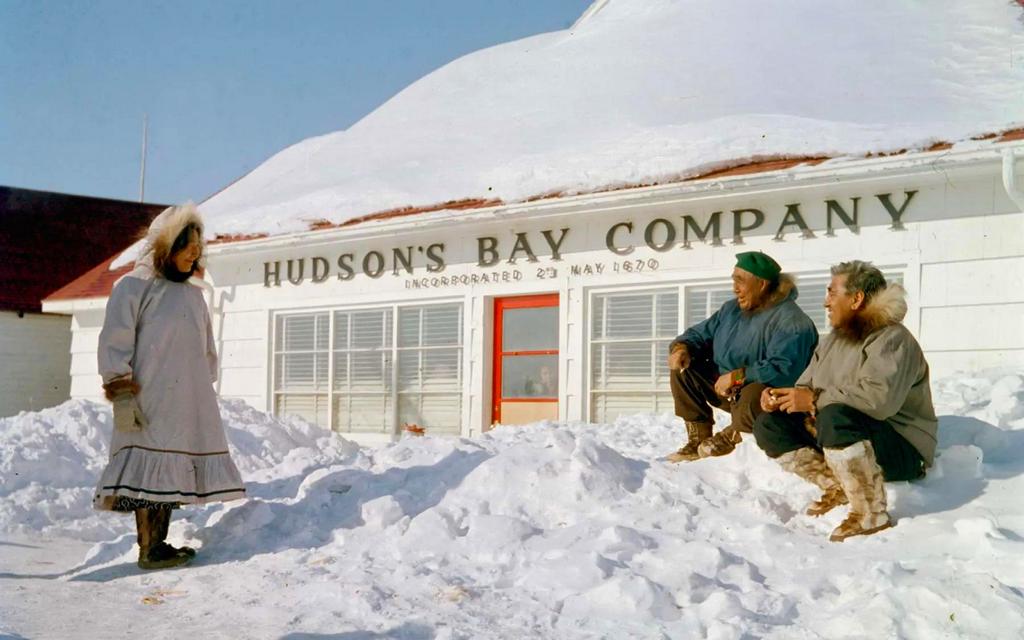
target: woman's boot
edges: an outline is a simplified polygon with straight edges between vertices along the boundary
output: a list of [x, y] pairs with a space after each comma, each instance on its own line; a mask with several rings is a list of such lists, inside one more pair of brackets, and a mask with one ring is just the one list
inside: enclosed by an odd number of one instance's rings
[[158, 509], [154, 509], [154, 517], [155, 539], [156, 543], [164, 545], [177, 552], [184, 553], [191, 558], [196, 556], [196, 550], [188, 546], [176, 547], [166, 543], [172, 511], [170, 508], [162, 508]]
[[[154, 508], [139, 508], [135, 510], [139, 549], [138, 567], [147, 570], [175, 567], [187, 562], [192, 558], [187, 553], [181, 552], [166, 544], [159, 538], [161, 522], [158, 512], [167, 510]], [[166, 527], [161, 535], [166, 536]]]

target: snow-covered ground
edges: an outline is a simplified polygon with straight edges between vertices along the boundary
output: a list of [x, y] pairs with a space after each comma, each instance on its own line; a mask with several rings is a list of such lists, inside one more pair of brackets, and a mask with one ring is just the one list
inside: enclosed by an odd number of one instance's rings
[[999, 370], [934, 382], [940, 424], [939, 458], [925, 481], [887, 485], [896, 528], [871, 537], [829, 544], [826, 534], [844, 517], [844, 509], [817, 520], [801, 514], [815, 490], [780, 470], [747, 439], [733, 456], [674, 466], [658, 460], [681, 439], [681, 425], [670, 416], [637, 415], [611, 424], [541, 424], [501, 428], [475, 439], [412, 437], [382, 448], [363, 448], [299, 421], [283, 422], [231, 400], [221, 404], [234, 454], [247, 480], [250, 499], [177, 511], [169, 538], [199, 547], [199, 558], [188, 568], [158, 572], [138, 570], [131, 518], [90, 510], [91, 486], [104, 462], [111, 419], [107, 406], [78, 401], [0, 421], [0, 638], [761, 638], [1020, 638], [1024, 629], [1024, 372]]

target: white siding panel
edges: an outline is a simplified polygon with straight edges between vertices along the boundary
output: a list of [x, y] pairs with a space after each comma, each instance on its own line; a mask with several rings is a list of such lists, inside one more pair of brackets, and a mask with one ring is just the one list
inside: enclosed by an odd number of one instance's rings
[[33, 411], [59, 404], [69, 398], [70, 382], [69, 370], [70, 362], [70, 317], [26, 313], [22, 318], [12, 312], [0, 312], [0, 416], [9, 416], [24, 410]]
[[1019, 256], [1024, 250], [1024, 214], [1009, 214], [951, 220], [935, 220], [921, 227], [921, 263], [936, 263], [983, 258], [998, 258]]
[[91, 355], [95, 361], [98, 347], [100, 329], [89, 329], [80, 329], [72, 332], [70, 350], [71, 354]]
[[74, 312], [72, 316], [72, 331], [76, 332], [80, 330], [93, 329], [98, 332], [102, 327], [105, 316], [105, 310], [101, 309], [92, 309], [90, 310], [79, 310]]
[[220, 345], [220, 368], [256, 368], [265, 366], [266, 354], [265, 338], [254, 340], [229, 340]]
[[219, 383], [219, 393], [226, 397], [252, 397], [254, 391], [264, 389], [266, 385], [266, 371], [261, 368], [235, 368], [221, 371], [221, 379]]
[[984, 305], [954, 308], [927, 308], [922, 311], [921, 336], [921, 346], [927, 351], [1024, 349], [1024, 304]]
[[994, 197], [997, 189], [1002, 192], [1001, 180], [997, 178], [990, 178], [978, 180], [959, 180], [954, 183], [950, 182], [945, 185], [944, 192], [944, 214], [957, 217], [990, 214], [995, 211]]
[[73, 399], [85, 399], [100, 402], [106, 402], [103, 396], [101, 377], [97, 374], [92, 375], [77, 375], [72, 377], [70, 394]]
[[926, 265], [922, 266], [921, 305], [926, 307], [958, 305], [1013, 303], [1024, 302], [1024, 257], [1006, 258]]
[[[267, 315], [265, 311], [260, 311], [229, 312], [223, 315], [220, 321], [224, 323], [217, 337], [224, 339], [249, 340], [254, 339], [265, 339], [268, 332]], [[218, 328], [215, 318], [215, 332]]]
[[75, 353], [71, 354], [70, 372], [71, 376], [86, 375], [98, 375], [98, 366], [96, 352], [87, 352], [85, 353]]

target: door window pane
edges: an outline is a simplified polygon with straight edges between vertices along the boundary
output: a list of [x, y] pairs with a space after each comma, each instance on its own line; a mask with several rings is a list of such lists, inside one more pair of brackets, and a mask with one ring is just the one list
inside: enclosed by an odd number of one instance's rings
[[502, 398], [534, 398], [538, 397], [553, 398], [558, 397], [558, 355], [527, 355], [525, 356], [503, 356], [502, 361]]
[[519, 351], [556, 350], [558, 346], [558, 315], [559, 311], [557, 305], [547, 307], [519, 308], [504, 309], [502, 319], [502, 351]]

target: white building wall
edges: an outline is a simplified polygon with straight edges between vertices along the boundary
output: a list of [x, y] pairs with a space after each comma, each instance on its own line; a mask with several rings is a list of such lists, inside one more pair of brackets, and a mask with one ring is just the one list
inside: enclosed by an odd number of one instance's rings
[[10, 416], [22, 411], [34, 411], [62, 403], [69, 398], [70, 380], [68, 373], [70, 367], [69, 344], [71, 340], [71, 319], [66, 316], [28, 313], [21, 316], [14, 312], [0, 311], [0, 401], [0, 417]]
[[[217, 391], [267, 411], [273, 410], [272, 347], [274, 313], [432, 302], [462, 302], [464, 317], [463, 434], [479, 433], [490, 425], [494, 298], [552, 292], [560, 294], [560, 419], [589, 420], [588, 313], [592, 294], [663, 287], [728, 284], [737, 251], [762, 250], [776, 258], [790, 274], [822, 277], [835, 262], [859, 258], [901, 274], [908, 293], [909, 312], [905, 323], [922, 343], [935, 377], [988, 366], [1024, 368], [1024, 217], [1003, 192], [998, 161], [939, 171], [879, 171], [846, 179], [823, 170], [823, 179], [770, 185], [740, 182], [680, 191], [675, 187], [568, 198], [535, 209], [417, 216], [415, 224], [364, 224], [341, 233], [320, 232], [274, 241], [214, 248], [209, 271], [215, 287], [212, 310], [222, 369]], [[95, 371], [95, 345], [103, 311], [86, 317], [76, 314], [72, 396], [99, 397], [99, 383]], [[358, 273], [360, 259], [374, 249], [389, 257], [394, 247], [424, 247], [445, 242], [445, 270], [428, 273], [423, 251], [414, 252], [414, 274], [386, 272], [377, 279]], [[322, 282], [288, 283], [285, 261], [319, 256], [331, 262], [331, 276]], [[704, 222], [721, 210], [722, 242], [714, 245], [694, 239], [690, 248], [682, 247], [684, 214]], [[826, 200], [835, 200], [851, 211], [854, 198], [859, 198], [860, 228], [854, 232], [835, 219], [834, 234], [826, 233]], [[654, 219], [671, 220], [677, 231], [675, 243], [663, 252], [645, 246], [644, 229]], [[755, 207], [765, 213], [764, 223], [735, 244], [732, 237], [732, 210]], [[417, 279], [506, 273], [519, 278], [448, 286], [411, 287]], [[902, 230], [896, 230], [878, 195], [888, 193], [896, 206], [902, 204], [908, 191], [916, 192], [905, 213]], [[493, 266], [478, 266], [478, 237], [497, 237], [502, 260]], [[776, 231], [795, 202], [814, 235], [807, 238], [791, 227], [779, 238]], [[617, 256], [605, 246], [608, 229], [619, 222], [632, 222], [632, 233], [619, 229], [618, 246], [635, 245], [630, 255]], [[541, 231], [571, 229], [555, 262]], [[508, 257], [520, 233], [529, 238], [538, 261]], [[357, 275], [349, 281], [338, 280], [335, 259], [352, 252]], [[264, 287], [264, 262], [281, 261], [281, 286]], [[680, 295], [678, 331], [684, 330], [685, 302]], [[627, 271], [623, 265], [638, 262], [658, 267]]]

